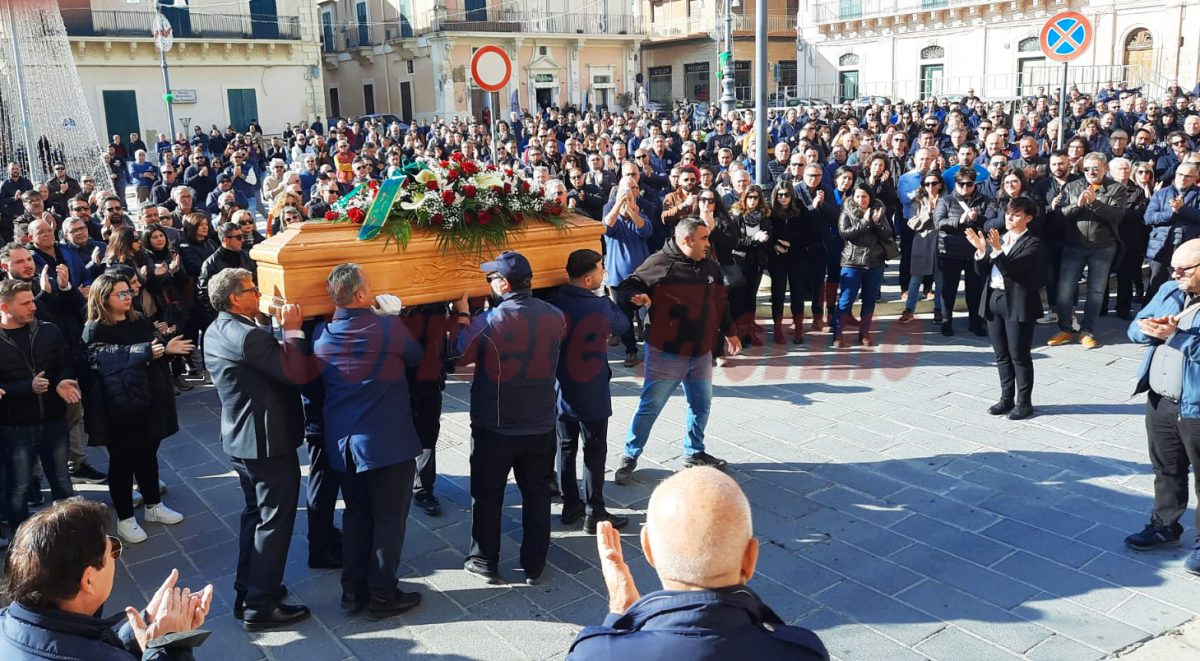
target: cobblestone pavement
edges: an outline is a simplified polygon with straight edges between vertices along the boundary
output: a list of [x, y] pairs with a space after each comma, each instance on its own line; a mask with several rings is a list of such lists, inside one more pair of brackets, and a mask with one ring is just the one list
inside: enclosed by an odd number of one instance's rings
[[[753, 586], [785, 620], [815, 629], [839, 659], [1099, 659], [1175, 629], [1200, 613], [1200, 580], [1182, 570], [1183, 549], [1141, 554], [1126, 551], [1121, 540], [1146, 522], [1153, 488], [1145, 448], [1141, 400], [1130, 397], [1142, 351], [1124, 340], [1124, 322], [1101, 319], [1100, 349], [1035, 347], [1037, 417], [1018, 423], [985, 415], [998, 392], [987, 341], [964, 333], [945, 339], [925, 321], [905, 327], [882, 321], [883, 345], [874, 351], [827, 352], [828, 334], [811, 336], [806, 347], [761, 348], [718, 371], [708, 435], [708, 451], [731, 461], [731, 471], [753, 501], [755, 531], [764, 543]], [[489, 587], [460, 569], [469, 538], [467, 383], [460, 375], [447, 388], [437, 487], [447, 512], [435, 519], [413, 509], [400, 574], [405, 588], [423, 592], [424, 605], [405, 616], [377, 622], [340, 611], [338, 572], [310, 570], [305, 563], [304, 515], [300, 516], [285, 578], [288, 586], [316, 615], [293, 630], [248, 634], [232, 618], [230, 604], [241, 491], [218, 442], [215, 391], [198, 388], [178, 400], [182, 430], [160, 452], [169, 505], [188, 515], [177, 527], [146, 524], [149, 541], [126, 549], [110, 605], [141, 604], [170, 568], [179, 567], [185, 586], [213, 582], [219, 590], [202, 659], [365, 659], [428, 655], [459, 659], [562, 658], [579, 627], [601, 621], [607, 608], [593, 540], [555, 520], [547, 579], [538, 586]], [[663, 411], [633, 484], [605, 489], [616, 510], [633, 516], [624, 549], [643, 593], [658, 587], [635, 536], [654, 484], [681, 467], [684, 403], [678, 394]], [[641, 376], [621, 367], [614, 349], [614, 413], [609, 435], [611, 472], [637, 399]], [[519, 496], [512, 486], [506, 510], [502, 573], [518, 582]], [[1198, 649], [1182, 643], [1161, 658], [1200, 657]], [[1176, 634], [1151, 644], [1180, 643]]]

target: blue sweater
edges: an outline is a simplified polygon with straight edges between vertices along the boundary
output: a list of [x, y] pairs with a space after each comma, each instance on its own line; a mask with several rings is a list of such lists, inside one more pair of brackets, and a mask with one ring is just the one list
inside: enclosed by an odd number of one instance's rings
[[[605, 265], [608, 275], [606, 284], [614, 287], [620, 284], [640, 266], [649, 255], [647, 240], [653, 232], [651, 217], [639, 198], [639, 207], [646, 222], [639, 228], [626, 215], [620, 215], [614, 225], [606, 229], [603, 239], [605, 246]], [[611, 209], [612, 201], [605, 206], [605, 215]]]
[[[324, 445], [330, 465], [340, 472], [361, 472], [393, 465], [415, 458], [422, 450], [412, 419], [408, 384], [405, 375], [405, 367], [419, 365], [424, 353], [399, 316], [379, 317], [370, 310], [338, 308], [330, 322], [319, 324], [314, 334], [313, 349], [322, 366]], [[345, 464], [348, 453], [355, 463], [353, 470]]]
[[[1152, 299], [1138, 314], [1127, 330], [1130, 341], [1150, 347], [1139, 370], [1135, 395], [1149, 390], [1149, 368], [1155, 348], [1164, 342], [1143, 334], [1138, 325], [1138, 320], [1177, 314], [1185, 307], [1189, 295], [1180, 289], [1176, 281], [1170, 280], [1161, 286]], [[1192, 419], [1200, 418], [1200, 327], [1186, 330], [1178, 330], [1165, 342], [1181, 352], [1185, 359], [1180, 406], [1181, 417]]]
[[630, 321], [611, 299], [582, 288], [568, 284], [560, 287], [550, 301], [566, 315], [567, 331], [560, 353], [557, 370], [558, 411], [560, 419], [575, 421], [606, 420], [612, 414], [609, 384], [612, 372], [608, 362], [608, 338], [610, 334], [620, 335], [629, 328]]

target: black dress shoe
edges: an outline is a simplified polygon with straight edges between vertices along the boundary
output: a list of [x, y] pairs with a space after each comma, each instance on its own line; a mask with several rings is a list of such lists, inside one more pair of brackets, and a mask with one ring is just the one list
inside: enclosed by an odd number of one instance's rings
[[1134, 314], [1127, 310], [1123, 310], [1116, 313], [1117, 317], [1123, 320], [1128, 321], [1132, 321], [1134, 318]]
[[1029, 418], [1033, 415], [1033, 409], [1031, 405], [1027, 404], [1020, 404], [1007, 415], [1009, 420], [1021, 420]]
[[614, 528], [619, 530], [626, 526], [629, 522], [629, 517], [608, 513], [598, 516], [586, 516], [584, 523], [584, 530], [586, 534], [595, 535], [598, 523], [604, 521], [609, 521]]
[[[244, 594], [236, 594], [233, 611], [236, 619], [240, 620], [244, 619]], [[278, 597], [281, 601], [289, 595], [289, 591], [286, 585], [281, 585]]]
[[985, 326], [981, 323], [969, 324], [969, 331], [977, 336], [983, 337], [987, 335], [987, 331]]
[[350, 593], [343, 593], [341, 597], [341, 608], [351, 613], [357, 613], [364, 609], [367, 605], [367, 600], [361, 599], [355, 595]]
[[990, 407], [987, 412], [991, 415], [998, 416], [1008, 413], [1014, 408], [1014, 402], [1011, 400], [1006, 400], [1002, 399]]
[[532, 586], [540, 584], [544, 570], [544, 566], [543, 568], [535, 571], [526, 570], [525, 573], [526, 574], [525, 581], [526, 584]]
[[442, 509], [439, 500], [431, 494], [418, 494], [414, 496], [413, 502], [416, 506], [424, 511], [427, 516], [436, 517], [442, 515]]
[[281, 604], [267, 614], [257, 616], [253, 619], [242, 619], [242, 627], [248, 631], [258, 631], [288, 625], [306, 619], [311, 613], [308, 607], [303, 605], [295, 605]]
[[954, 335], [952, 323], [950, 321], [946, 321], [941, 324], [941, 335], [949, 337]]
[[317, 554], [310, 554], [308, 558], [308, 566], [313, 569], [341, 569], [343, 566], [343, 560], [340, 553], [337, 553], [332, 550], [328, 550]]
[[391, 597], [387, 599], [371, 598], [366, 607], [369, 616], [373, 619], [380, 619], [397, 615], [411, 610], [421, 603], [422, 598], [420, 593], [414, 592], [404, 592], [397, 589]]
[[564, 525], [571, 525], [577, 522], [585, 514], [586, 510], [584, 503], [581, 502], [577, 503], [564, 505], [561, 514], [561, 520]]

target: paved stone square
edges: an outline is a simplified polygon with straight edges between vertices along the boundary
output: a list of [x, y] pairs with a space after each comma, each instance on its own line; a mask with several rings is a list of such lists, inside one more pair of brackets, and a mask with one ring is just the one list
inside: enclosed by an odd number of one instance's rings
[[[1147, 521], [1152, 485], [1141, 416], [1143, 400], [1130, 397], [1142, 350], [1124, 340], [1124, 321], [1101, 319], [1101, 349], [1035, 347], [1037, 416], [1022, 423], [993, 418], [984, 413], [998, 393], [987, 340], [964, 333], [945, 339], [926, 321], [904, 327], [881, 321], [882, 346], [873, 351], [828, 352], [828, 334], [810, 336], [808, 345], [754, 351], [718, 372], [707, 446], [726, 460], [751, 500], [762, 553], [752, 585], [786, 621], [815, 629], [838, 659], [1098, 659], [1180, 626], [1200, 613], [1200, 580], [1182, 571], [1183, 550], [1138, 554], [1125, 550], [1121, 539]], [[241, 491], [218, 442], [215, 391], [200, 388], [179, 398], [181, 430], [160, 451], [168, 503], [189, 517], [174, 528], [148, 523], [149, 541], [126, 549], [110, 605], [142, 604], [171, 567], [178, 567], [186, 586], [214, 582], [219, 592], [208, 626], [215, 632], [200, 654], [207, 659], [369, 659], [432, 655], [456, 659], [562, 658], [579, 627], [602, 621], [607, 605], [592, 538], [555, 520], [550, 567], [541, 586], [489, 587], [460, 569], [469, 538], [467, 380], [459, 375], [447, 387], [437, 489], [447, 512], [433, 519], [414, 509], [404, 550], [403, 584], [424, 594], [423, 606], [404, 616], [376, 622], [340, 611], [338, 573], [307, 568], [302, 510], [286, 574], [287, 587], [315, 613], [295, 629], [249, 635], [232, 618], [230, 604]], [[658, 481], [680, 468], [684, 407], [681, 393], [665, 409], [631, 486], [605, 485], [609, 501], [634, 519], [624, 537], [626, 554], [643, 594], [658, 587], [636, 539], [649, 494]], [[614, 413], [609, 435], [611, 472], [637, 400], [641, 376], [621, 366], [614, 348]], [[518, 582], [519, 495], [510, 489], [502, 574]], [[102, 487], [90, 487], [96, 498], [108, 498]], [[1039, 327], [1039, 345], [1051, 331]]]

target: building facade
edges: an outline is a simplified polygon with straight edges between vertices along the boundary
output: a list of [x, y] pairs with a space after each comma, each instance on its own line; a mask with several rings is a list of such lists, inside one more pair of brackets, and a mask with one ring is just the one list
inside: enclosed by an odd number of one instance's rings
[[[734, 86], [735, 99], [742, 105], [752, 104], [753, 61], [755, 54], [755, 11], [758, 3], [747, 0], [726, 3], [722, 0], [649, 0], [642, 3], [641, 11], [646, 23], [646, 40], [642, 46], [643, 73], [649, 101], [665, 104], [678, 100], [714, 103], [720, 101], [722, 84], [718, 78], [721, 67], [718, 54], [725, 49], [725, 20], [727, 8], [732, 19]], [[769, 93], [791, 94], [796, 85], [796, 19], [799, 6], [797, 0], [767, 0]]]
[[508, 54], [513, 66], [510, 82], [495, 97], [502, 118], [518, 106], [522, 111], [554, 105], [629, 105], [635, 98], [639, 45], [644, 33], [631, 5], [615, 0], [590, 0], [583, 7], [563, 0], [529, 1], [502, 5], [476, 0], [323, 0], [318, 4], [329, 112], [335, 117], [387, 112], [408, 121], [446, 115], [482, 117], [488, 95], [475, 85], [469, 69], [473, 52], [486, 45], [500, 46]]
[[1089, 17], [1095, 33], [1089, 49], [1068, 68], [1069, 81], [1087, 92], [1110, 80], [1157, 94], [1176, 81], [1190, 91], [1200, 77], [1200, 4], [1192, 0], [1166, 0], [1154, 3], [1130, 0], [812, 0], [801, 11], [802, 95], [839, 101], [873, 94], [906, 101], [934, 94], [962, 94], [971, 89], [983, 97], [1000, 99], [1031, 95], [1040, 86], [1049, 92], [1062, 86], [1063, 65], [1046, 59], [1039, 45], [1040, 30], [1050, 16], [1070, 8]]
[[[325, 115], [320, 44], [316, 7], [310, 0], [251, 0], [234, 4], [224, 0], [190, 0], [186, 3], [160, 0], [163, 13], [171, 23], [175, 42], [167, 54], [176, 125], [171, 133], [185, 130], [190, 134], [194, 126], [244, 129], [256, 119], [268, 134], [281, 132], [286, 124]], [[102, 144], [107, 144], [112, 135], [139, 132], [146, 138], [167, 131], [168, 120], [160, 55], [152, 35], [156, 6], [149, 0], [132, 3], [125, 0], [60, 0], [59, 4], [87, 101]]]

